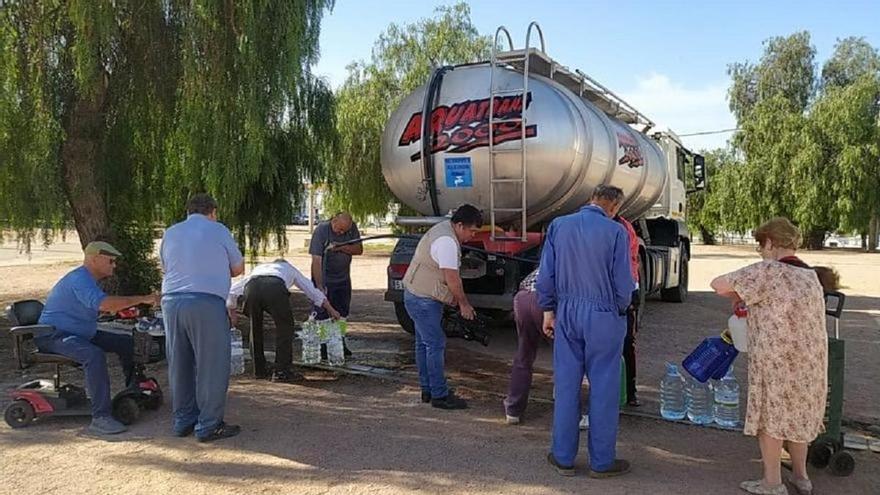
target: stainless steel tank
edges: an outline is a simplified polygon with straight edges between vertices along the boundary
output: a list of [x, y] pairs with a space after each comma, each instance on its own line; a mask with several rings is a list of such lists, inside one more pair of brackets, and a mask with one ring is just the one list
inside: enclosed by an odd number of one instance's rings
[[[529, 80], [525, 114], [527, 129], [527, 218], [530, 226], [573, 211], [588, 201], [593, 189], [599, 184], [611, 184], [623, 189], [627, 199], [621, 212], [628, 218], [636, 218], [655, 204], [663, 192], [667, 175], [666, 159], [655, 142], [622, 122], [608, 116], [589, 102], [552, 80], [534, 74]], [[487, 64], [455, 68], [444, 75], [430, 118], [433, 162], [431, 169], [435, 178], [437, 210], [442, 215], [463, 203], [470, 203], [488, 211], [490, 183], [488, 140], [488, 104], [490, 68]], [[381, 151], [382, 170], [390, 190], [404, 203], [424, 215], [435, 214], [421, 159], [421, 119], [427, 84], [405, 98], [389, 119], [384, 132]], [[503, 92], [495, 101], [495, 118], [507, 120], [505, 124], [496, 124], [495, 149], [512, 151], [495, 155], [496, 178], [515, 178], [520, 176], [521, 161], [520, 146], [521, 127], [517, 121], [522, 107], [522, 74], [506, 69], [496, 69], [496, 87]], [[520, 183], [496, 183], [496, 208], [517, 208], [520, 204]], [[496, 223], [511, 222], [519, 213], [498, 213]]]

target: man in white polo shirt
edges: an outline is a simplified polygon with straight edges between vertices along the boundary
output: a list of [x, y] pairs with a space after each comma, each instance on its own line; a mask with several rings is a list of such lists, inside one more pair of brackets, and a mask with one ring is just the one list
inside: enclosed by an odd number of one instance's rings
[[[278, 259], [272, 262], [257, 265], [248, 276], [237, 281], [232, 285], [226, 306], [232, 311], [236, 309], [238, 296], [244, 296], [244, 313], [250, 317], [251, 325], [250, 345], [254, 363], [254, 373], [257, 378], [271, 377], [272, 381], [285, 382], [297, 381], [303, 377], [292, 370], [292, 342], [295, 323], [290, 304], [290, 288], [295, 286], [301, 290], [315, 306], [323, 308], [331, 318], [338, 319], [341, 315], [331, 304], [327, 296], [297, 269], [284, 259]], [[276, 327], [275, 358], [275, 368], [271, 374], [267, 368], [263, 345], [263, 311], [270, 313]]]

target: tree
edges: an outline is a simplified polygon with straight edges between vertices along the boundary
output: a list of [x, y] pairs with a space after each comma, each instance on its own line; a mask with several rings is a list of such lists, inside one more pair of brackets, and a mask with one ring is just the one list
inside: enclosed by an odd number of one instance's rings
[[[833, 92], [834, 88], [841, 88], [856, 84], [861, 80], [864, 85], [866, 79], [880, 78], [880, 53], [862, 37], [850, 37], [838, 41], [833, 56], [824, 64], [822, 72], [822, 84], [826, 91]], [[864, 247], [871, 251], [877, 248], [878, 236], [880, 229], [880, 215], [875, 213], [867, 219], [867, 223], [853, 224], [845, 220], [843, 224], [860, 232], [866, 241]], [[870, 177], [871, 161], [861, 162], [869, 168], [859, 175]], [[867, 207], [861, 211], [876, 211], [876, 202], [873, 207]], [[871, 103], [866, 100], [861, 100], [865, 103], [870, 107]]]
[[804, 179], [809, 180], [814, 194], [829, 198], [834, 208], [835, 226], [847, 232], [864, 232], [869, 234], [870, 250], [877, 249], [876, 219], [880, 217], [880, 117], [880, 75], [866, 74], [847, 86], [831, 86], [817, 102], [810, 116], [816, 137], [825, 153], [823, 160], [825, 173], [812, 173]]
[[370, 62], [356, 62], [348, 66], [348, 78], [337, 94], [337, 123], [340, 143], [333, 173], [330, 177], [332, 195], [330, 202], [341, 209], [346, 209], [357, 215], [384, 214], [393, 198], [384, 181], [379, 155], [383, 130], [390, 114], [406, 95], [427, 82], [434, 67], [488, 59], [491, 43], [490, 37], [480, 35], [470, 18], [470, 8], [464, 2], [453, 5], [437, 7], [434, 17], [402, 26], [391, 24], [375, 44]]
[[727, 69], [732, 81], [728, 94], [729, 106], [738, 121], [746, 120], [758, 102], [775, 97], [781, 97], [790, 104], [793, 109], [802, 111], [806, 109], [815, 91], [815, 69], [814, 65], [815, 49], [810, 42], [809, 32], [803, 31], [784, 37], [774, 37], [764, 41], [764, 54], [757, 65], [747, 62], [730, 64]]
[[221, 219], [234, 230], [240, 242], [258, 250], [273, 236], [283, 246], [283, 226], [292, 215], [291, 199], [298, 195], [302, 177], [320, 176], [335, 143], [335, 115], [333, 96], [326, 84], [312, 76], [309, 69], [317, 60], [320, 20], [333, 0], [238, 2], [159, 0], [0, 0], [0, 160], [5, 164], [0, 173], [0, 221], [29, 247], [36, 231], [49, 232], [73, 223], [83, 244], [102, 237], [115, 241], [125, 252], [121, 292], [148, 290], [158, 282], [155, 264], [151, 260], [154, 221], [168, 223], [182, 217], [185, 198], [193, 192], [207, 191], [219, 199]]
[[[826, 232], [833, 230], [873, 232], [869, 237], [875, 240], [880, 208], [880, 169], [877, 156], [880, 139], [878, 124], [880, 93], [880, 54], [862, 38], [851, 37], [839, 41], [832, 56], [823, 66], [821, 83], [814, 81], [813, 59], [815, 51], [810, 45], [808, 33], [799, 33], [785, 38], [774, 38], [765, 43], [765, 52], [758, 64], [743, 63], [731, 65], [730, 109], [736, 114], [741, 130], [733, 140], [746, 159], [734, 176], [721, 174], [730, 185], [739, 188], [735, 193], [724, 192], [705, 201], [713, 208], [730, 207], [729, 201], [736, 197], [740, 217], [756, 224], [770, 216], [781, 215], [790, 217], [805, 232], [805, 247], [821, 249]], [[722, 225], [732, 223], [722, 218]]]
[[[774, 37], [764, 42], [764, 52], [758, 64], [744, 63], [733, 64], [728, 68], [732, 81], [728, 95], [731, 110], [737, 118], [740, 130], [733, 138], [734, 145], [744, 153], [745, 163], [736, 173], [738, 212], [737, 222], [748, 221], [754, 226], [773, 216], [787, 216], [797, 221], [796, 213], [803, 213], [801, 197], [805, 187], [809, 188], [810, 183], [791, 171], [815, 169], [822, 154], [815, 144], [807, 138], [808, 121], [806, 116], [815, 91], [815, 49], [810, 43], [809, 32], [801, 32], [785, 37]], [[820, 247], [826, 230], [833, 227], [818, 219], [827, 219], [828, 215], [800, 215], [809, 221], [800, 226], [806, 231], [807, 245]]]
[[822, 70], [822, 88], [843, 87], [856, 83], [862, 77], [867, 75], [880, 76], [880, 55], [875, 47], [869, 44], [864, 37], [850, 37], [838, 40], [833, 55], [825, 63]]
[[[707, 188], [701, 191], [696, 191], [688, 197], [687, 206], [687, 221], [690, 229], [699, 233], [704, 244], [711, 245], [716, 244], [716, 234], [718, 230], [725, 227], [723, 223], [719, 205], [714, 208], [706, 204], [715, 189], [720, 188], [725, 191], [728, 187], [727, 177], [720, 177], [721, 172], [727, 168], [738, 164], [733, 148], [718, 148], [702, 152], [705, 159], [706, 173], [709, 177]], [[693, 173], [692, 168], [687, 168], [688, 181]]]

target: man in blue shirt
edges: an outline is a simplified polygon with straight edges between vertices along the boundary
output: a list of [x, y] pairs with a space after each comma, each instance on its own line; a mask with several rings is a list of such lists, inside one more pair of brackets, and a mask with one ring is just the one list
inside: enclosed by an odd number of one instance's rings
[[48, 295], [39, 323], [54, 326], [54, 333], [37, 337], [35, 343], [40, 351], [66, 356], [81, 364], [85, 370], [86, 388], [91, 398], [92, 420], [89, 430], [99, 434], [114, 434], [126, 431], [126, 427], [111, 417], [111, 386], [104, 352], [112, 352], [118, 355], [125, 373], [126, 385], [131, 384], [133, 365], [133, 342], [131, 336], [97, 330], [97, 320], [99, 313], [115, 313], [123, 309], [140, 304], [158, 304], [158, 296], [152, 295], [123, 297], [106, 295], [97, 282], [113, 275], [120, 252], [109, 243], [97, 241], [88, 244], [84, 251], [84, 264], [61, 278]]
[[187, 219], [166, 229], [160, 249], [160, 256], [164, 272], [161, 301], [166, 328], [166, 343], [173, 414], [172, 428], [175, 435], [183, 437], [194, 432], [199, 441], [204, 442], [235, 436], [241, 431], [239, 426], [227, 424], [223, 421], [229, 380], [231, 347], [230, 330], [231, 323], [225, 306], [232, 278], [244, 272], [243, 258], [229, 230], [217, 220], [217, 205], [213, 198], [205, 194], [196, 194], [187, 203]]
[[623, 200], [623, 192], [614, 186], [599, 186], [594, 192], [590, 204], [577, 212], [554, 220], [549, 227], [544, 244], [537, 283], [539, 304], [544, 311], [544, 333], [554, 338], [554, 373], [555, 395], [552, 447], [547, 459], [561, 475], [574, 475], [573, 463], [578, 451], [581, 385], [585, 371], [590, 384], [590, 404], [588, 441], [591, 477], [602, 478], [626, 474], [630, 468], [629, 462], [616, 457], [616, 439], [618, 427], [621, 353], [626, 333], [626, 310], [630, 303], [634, 281], [631, 275], [627, 231], [613, 219]]

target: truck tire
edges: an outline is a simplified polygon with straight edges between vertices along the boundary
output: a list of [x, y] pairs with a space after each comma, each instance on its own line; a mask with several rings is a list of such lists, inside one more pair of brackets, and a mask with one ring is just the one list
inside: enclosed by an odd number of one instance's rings
[[394, 303], [395, 312], [397, 320], [403, 330], [410, 334], [414, 334], [415, 330], [414, 323], [407, 311], [403, 302], [398, 303]]
[[688, 293], [688, 258], [683, 256], [681, 263], [679, 281], [679, 286], [661, 290], [661, 298], [663, 301], [670, 302], [682, 303], [686, 301]]

